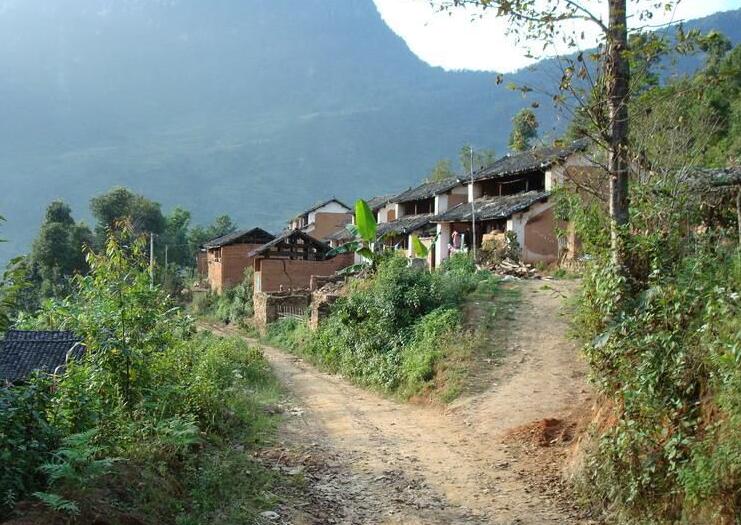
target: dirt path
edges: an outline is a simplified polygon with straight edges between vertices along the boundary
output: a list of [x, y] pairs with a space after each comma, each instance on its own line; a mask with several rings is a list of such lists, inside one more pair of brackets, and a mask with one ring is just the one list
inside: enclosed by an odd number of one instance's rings
[[556, 283], [544, 290], [542, 280], [514, 284], [521, 287], [522, 301], [508, 325], [512, 331], [506, 337], [509, 349], [502, 363], [492, 368], [490, 389], [460, 400], [447, 410], [396, 403], [349, 384], [344, 379], [320, 372], [296, 357], [273, 348], [262, 347], [277, 375], [293, 396], [295, 405], [281, 435], [284, 441], [279, 461], [305, 476], [310, 496], [303, 511], [292, 509], [292, 517], [282, 516], [273, 523], [444, 524], [564, 524], [580, 522], [576, 515], [535, 489], [517, 468], [518, 456], [502, 439], [507, 429], [546, 417], [560, 417], [588, 396], [584, 379], [585, 368], [572, 344], [565, 339], [566, 321], [562, 314], [562, 296], [574, 289], [573, 283]]

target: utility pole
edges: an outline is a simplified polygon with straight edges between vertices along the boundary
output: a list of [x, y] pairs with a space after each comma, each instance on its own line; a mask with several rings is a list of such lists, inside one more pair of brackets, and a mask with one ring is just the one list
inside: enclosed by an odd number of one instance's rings
[[154, 234], [150, 232], [150, 262], [149, 266], [150, 278], [150, 289], [154, 289]]
[[168, 251], [169, 245], [165, 245], [164, 263], [165, 269], [167, 268], [168, 264]]
[[477, 251], [476, 246], [476, 224], [475, 207], [474, 203], [475, 199], [474, 183], [473, 156], [473, 148], [474, 147], [470, 146], [470, 169], [471, 191], [471, 203], [472, 225], [472, 251], [473, 255], [474, 263], [476, 262]]

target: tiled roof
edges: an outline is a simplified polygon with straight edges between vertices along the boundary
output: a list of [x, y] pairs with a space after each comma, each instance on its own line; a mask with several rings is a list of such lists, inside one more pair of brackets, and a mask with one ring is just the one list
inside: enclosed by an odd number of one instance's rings
[[316, 203], [308, 209], [301, 212], [295, 215], [294, 219], [305, 216], [316, 210], [325, 206], [326, 205], [334, 202], [345, 208], [350, 212], [352, 211], [352, 208], [335, 198], [330, 199]]
[[276, 238], [249, 253], [247, 257], [253, 257], [265, 254], [272, 248], [278, 245], [282, 242], [299, 240], [308, 245], [319, 255], [323, 256], [332, 249], [329, 245], [312, 237], [306, 233], [298, 229], [290, 230], [284, 230], [284, 231]]
[[326, 236], [324, 240], [331, 241], [348, 241], [354, 238], [352, 233], [346, 228], [342, 227]]
[[394, 234], [408, 234], [421, 229], [430, 224], [433, 214], [421, 214], [417, 215], [408, 215], [392, 221], [378, 224], [377, 233], [379, 236], [391, 233]]
[[439, 194], [444, 193], [457, 186], [462, 183], [455, 177], [450, 177], [440, 181], [426, 182], [420, 185], [405, 191], [392, 198], [390, 202], [400, 203], [431, 198]]
[[11, 330], [6, 333], [4, 341], [0, 342], [0, 384], [7, 382], [14, 383], [25, 381], [35, 369], [51, 373], [66, 364], [68, 354], [72, 349], [71, 358], [80, 358], [84, 348], [79, 344], [79, 338], [70, 332], [58, 331], [21, 331]]
[[208, 249], [217, 248], [228, 245], [239, 243], [244, 238], [254, 238], [258, 244], [262, 242], [268, 242], [276, 237], [261, 228], [250, 228], [252, 229], [239, 230], [211, 240], [203, 244], [203, 247]]
[[563, 160], [577, 152], [585, 151], [588, 146], [588, 141], [583, 139], [572, 142], [566, 146], [557, 146], [543, 147], [515, 154], [509, 154], [497, 160], [473, 174], [474, 181], [509, 176], [549, 167], [554, 164]]
[[[524, 211], [537, 202], [545, 200], [549, 197], [549, 192], [537, 191], [532, 191], [506, 196], [489, 197], [475, 200], [474, 205], [476, 220], [490, 220], [508, 218], [516, 213]], [[472, 213], [471, 203], [462, 203], [433, 218], [431, 222], [446, 222], [471, 221]]]
[[390, 202], [391, 202], [395, 195], [396, 194], [389, 194], [387, 195], [375, 196], [371, 198], [366, 201], [368, 205], [374, 212], [378, 210], [383, 207]]

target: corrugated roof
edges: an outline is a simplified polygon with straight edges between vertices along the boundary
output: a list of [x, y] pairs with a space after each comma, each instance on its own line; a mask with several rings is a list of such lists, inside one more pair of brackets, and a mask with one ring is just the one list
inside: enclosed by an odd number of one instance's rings
[[71, 358], [81, 358], [84, 348], [78, 344], [80, 340], [73, 333], [64, 331], [23, 331], [11, 330], [6, 333], [4, 341], [0, 342], [0, 384], [7, 382], [14, 383], [25, 381], [36, 369], [50, 374], [66, 364], [68, 354], [72, 349]]
[[457, 186], [462, 183], [455, 177], [450, 177], [440, 181], [428, 182], [423, 183], [418, 186], [409, 189], [392, 198], [390, 202], [400, 203], [431, 198], [437, 195], [445, 192]]
[[434, 214], [421, 214], [417, 215], [412, 215], [404, 216], [396, 220], [384, 223], [378, 224], [377, 233], [379, 236], [391, 233], [396, 234], [408, 234], [421, 229], [430, 224]]
[[[477, 221], [482, 220], [491, 220], [508, 218], [516, 213], [524, 211], [537, 202], [547, 199], [550, 192], [538, 191], [532, 191], [506, 196], [499, 196], [474, 200], [474, 207]], [[471, 203], [462, 203], [433, 218], [431, 222], [464, 222], [471, 221], [472, 215]]]
[[509, 154], [497, 160], [493, 163], [473, 174], [474, 180], [482, 180], [509, 176], [549, 167], [555, 163], [562, 161], [575, 153], [586, 150], [589, 144], [588, 140], [582, 139], [573, 142], [566, 146], [557, 146], [543, 147], [515, 154]]
[[239, 243], [243, 237], [254, 237], [257, 243], [268, 242], [276, 237], [274, 235], [261, 228], [257, 227], [252, 229], [239, 230], [211, 240], [203, 244], [203, 247], [207, 249], [211, 249]]

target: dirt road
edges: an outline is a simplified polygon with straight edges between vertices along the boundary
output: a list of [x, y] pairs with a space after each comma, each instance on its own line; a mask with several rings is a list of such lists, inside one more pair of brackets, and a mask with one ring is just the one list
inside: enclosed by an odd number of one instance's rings
[[279, 518], [272, 514], [273, 523], [438, 524], [558, 524], [581, 523], [577, 515], [560, 502], [533, 488], [517, 466], [522, 457], [502, 439], [510, 429], [539, 419], [561, 417], [586, 400], [585, 367], [572, 343], [566, 339], [567, 321], [563, 313], [563, 296], [574, 290], [574, 283], [554, 282], [545, 287], [542, 281], [526, 281], [511, 285], [521, 287], [522, 300], [507, 323], [506, 352], [502, 363], [491, 366], [490, 385], [482, 392], [461, 399], [446, 409], [397, 403], [354, 386], [339, 377], [322, 373], [294, 356], [270, 347], [262, 347], [274, 370], [293, 397], [277, 460], [304, 476], [309, 497], [302, 508], [278, 509]]

